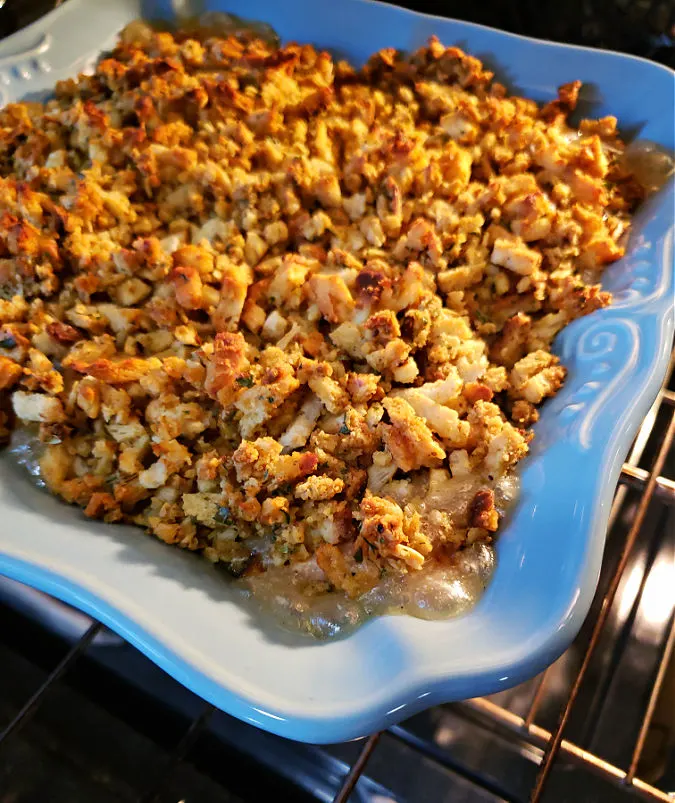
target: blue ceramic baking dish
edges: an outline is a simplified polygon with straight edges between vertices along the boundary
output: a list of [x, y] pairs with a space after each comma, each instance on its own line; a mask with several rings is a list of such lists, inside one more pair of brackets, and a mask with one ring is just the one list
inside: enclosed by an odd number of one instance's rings
[[[570, 373], [563, 391], [543, 409], [532, 454], [522, 465], [522, 494], [497, 545], [498, 563], [491, 585], [475, 609], [458, 619], [431, 622], [402, 617], [377, 618], [346, 639], [321, 644], [260, 627], [208, 564], [125, 528], [93, 522], [32, 486], [6, 455], [0, 457], [0, 572], [45, 591], [89, 613], [129, 640], [178, 680], [225, 711], [287, 737], [314, 742], [333, 742], [357, 737], [392, 724], [432, 704], [494, 692], [520, 682], [545, 668], [572, 642], [588, 610], [599, 574], [609, 509], [623, 459], [663, 379], [673, 338], [673, 246], [674, 194], [672, 181], [637, 216], [626, 257], [606, 271], [605, 286], [615, 294], [614, 306], [573, 323], [554, 344]], [[674, 149], [675, 79], [671, 70], [638, 58], [523, 38], [474, 25], [426, 16], [365, 0], [323, 3], [312, 0], [207, 0], [199, 9], [222, 10], [270, 23], [284, 40], [306, 41], [358, 63], [383, 46], [411, 50], [434, 35], [483, 59], [512, 90], [542, 102], [555, 97], [557, 86], [574, 79], [583, 80], [582, 114], [616, 114], [625, 133]], [[43, 93], [57, 80], [87, 68], [127, 22], [137, 17], [170, 15], [170, 3], [135, 0], [69, 0], [61, 8], [0, 44], [0, 93], [2, 101]]]

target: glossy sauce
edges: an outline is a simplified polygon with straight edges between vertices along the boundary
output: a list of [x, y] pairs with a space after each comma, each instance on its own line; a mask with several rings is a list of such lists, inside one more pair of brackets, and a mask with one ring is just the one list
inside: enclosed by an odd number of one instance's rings
[[[377, 586], [357, 599], [349, 599], [340, 591], [311, 595], [312, 588], [323, 580], [323, 573], [313, 560], [287, 567], [275, 568], [243, 581], [254, 603], [268, 616], [285, 629], [303, 633], [322, 639], [346, 635], [375, 615], [402, 614], [428, 620], [451, 618], [466, 613], [477, 604], [489, 582], [496, 564], [494, 547], [490, 544], [477, 543], [455, 553], [449, 564], [428, 561], [422, 569], [404, 574], [388, 573]], [[431, 511], [438, 510], [449, 513], [455, 520], [461, 520], [477, 490], [492, 487], [495, 493], [495, 505], [504, 516], [516, 501], [519, 481], [514, 473], [495, 483], [477, 477], [466, 480], [450, 480], [444, 487], [444, 501], [431, 495], [411, 500], [424, 518]]]
[[375, 615], [392, 614], [404, 614], [423, 619], [437, 619], [455, 617], [470, 610], [479, 600], [489, 581], [495, 566], [494, 547], [478, 543], [458, 553], [454, 562], [444, 567], [437, 566], [403, 575], [391, 574], [369, 592], [356, 599], [350, 599], [340, 592], [331, 592], [309, 597], [305, 592], [308, 582], [322, 580], [323, 573], [312, 560], [294, 567], [274, 569], [245, 581], [254, 604], [285, 629], [303, 633], [322, 639], [346, 635]]
[[42, 454], [45, 446], [39, 441], [37, 427], [18, 426], [12, 431], [10, 443], [7, 450], [16, 464], [22, 467], [30, 476], [33, 483], [42, 490], [46, 490], [46, 484], [42, 478], [39, 463]]
[[[638, 139], [629, 143], [624, 150], [618, 149], [610, 144], [604, 143], [603, 148], [608, 156], [619, 154], [619, 159], [631, 174], [632, 173], [647, 193], [656, 192], [662, 188], [671, 176], [675, 175], [675, 161], [673, 154], [661, 146], [651, 141]], [[569, 144], [575, 143], [584, 138], [583, 134], [577, 130], [569, 128], [562, 135], [562, 139]]]
[[[253, 604], [284, 629], [323, 639], [346, 635], [375, 615], [404, 614], [423, 619], [450, 618], [467, 612], [479, 601], [496, 566], [493, 545], [478, 543], [456, 553], [450, 562], [443, 565], [429, 560], [422, 570], [405, 574], [390, 573], [379, 584], [358, 599], [349, 599], [342, 592], [323, 592], [324, 576], [314, 559], [287, 567], [272, 568], [263, 574], [236, 582], [249, 604]], [[478, 489], [493, 487], [496, 507], [504, 516], [517, 498], [518, 482], [514, 473], [496, 483], [479, 477], [445, 481], [441, 494], [438, 490], [406, 500], [416, 507], [423, 518], [438, 510], [446, 512], [458, 521], [465, 517], [470, 502]], [[8, 451], [15, 463], [25, 470], [34, 484], [43, 491], [47, 487], [40, 474], [39, 461], [44, 448], [38, 439], [36, 428], [18, 427], [13, 431]], [[247, 545], [262, 553], [270, 546], [266, 538], [248, 540]], [[414, 493], [425, 489], [413, 484]]]
[[662, 147], [652, 142], [645, 140], [637, 140], [628, 145], [623, 155], [624, 163], [648, 193], [659, 191], [675, 173], [675, 160], [672, 154]]

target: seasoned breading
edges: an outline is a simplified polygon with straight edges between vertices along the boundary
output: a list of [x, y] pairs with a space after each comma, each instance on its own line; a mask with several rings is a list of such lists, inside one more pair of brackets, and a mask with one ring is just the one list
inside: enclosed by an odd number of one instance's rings
[[46, 445], [40, 466], [48, 488], [95, 518], [139, 524], [163, 540], [228, 564], [235, 574], [309, 562], [325, 574], [323, 585], [357, 597], [389, 575], [435, 566], [474, 541], [489, 541], [500, 525], [494, 489], [526, 454], [538, 405], [562, 385], [566, 370], [550, 352], [552, 340], [566, 324], [611, 302], [596, 282], [604, 266], [623, 255], [623, 236], [640, 189], [623, 162], [614, 118], [582, 122], [576, 132], [566, 122], [578, 99], [579, 81], [561, 87], [558, 98], [544, 106], [508, 94], [477, 59], [435, 40], [409, 56], [385, 49], [357, 71], [306, 44], [277, 48], [254, 37], [159, 33], [135, 24], [91, 74], [57, 84], [55, 98], [44, 104], [9, 104], [0, 114], [0, 438], [5, 438], [14, 419], [36, 426]]

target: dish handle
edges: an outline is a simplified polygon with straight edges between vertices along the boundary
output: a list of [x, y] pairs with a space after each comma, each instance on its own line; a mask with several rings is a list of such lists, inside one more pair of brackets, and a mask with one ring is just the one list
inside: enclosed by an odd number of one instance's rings
[[42, 101], [48, 97], [57, 81], [84, 72], [90, 72], [103, 51], [112, 46], [119, 31], [130, 19], [140, 15], [142, 4], [137, 0], [116, 0], [113, 4], [107, 0], [69, 0], [35, 22], [0, 42], [0, 106], [17, 100]]

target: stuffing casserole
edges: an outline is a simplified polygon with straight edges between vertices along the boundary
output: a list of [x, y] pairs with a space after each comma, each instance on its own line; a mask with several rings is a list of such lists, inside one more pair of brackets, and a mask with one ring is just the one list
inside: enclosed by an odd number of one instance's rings
[[305, 44], [279, 47], [250, 35], [222, 37], [160, 32], [135, 24], [91, 75], [57, 84], [54, 101], [8, 105], [0, 113], [0, 436], [7, 439], [18, 422], [39, 427], [41, 476], [49, 489], [93, 518], [139, 524], [165, 542], [196, 551], [248, 578], [284, 567], [313, 566], [300, 591], [313, 596], [335, 591], [357, 599], [385, 581], [450, 563], [467, 547], [491, 542], [505, 510], [499, 486], [527, 452], [538, 405], [561, 388], [566, 371], [549, 347], [566, 324], [611, 302], [598, 283], [603, 268], [623, 255], [621, 241], [643, 189], [627, 169], [614, 117], [583, 121], [573, 130], [566, 119], [577, 103], [580, 82], [567, 83], [546, 106], [508, 94], [478, 60], [435, 40], [409, 56], [384, 49], [359, 70]]

